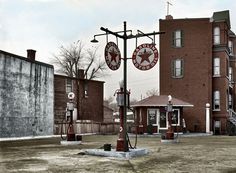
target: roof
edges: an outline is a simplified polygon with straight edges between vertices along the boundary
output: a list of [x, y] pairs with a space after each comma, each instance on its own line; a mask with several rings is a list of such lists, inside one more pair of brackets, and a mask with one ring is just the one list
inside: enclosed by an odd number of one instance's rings
[[225, 21], [229, 27], [230, 28], [231, 28], [230, 23], [230, 19], [229, 10], [225, 10], [225, 11], [214, 12], [213, 15], [213, 17], [212, 17], [215, 22]]
[[[167, 106], [168, 100], [168, 96], [166, 95], [158, 95], [160, 96], [154, 95], [135, 103], [135, 104], [131, 106], [134, 107], [152, 107], [163, 106]], [[180, 107], [193, 107], [193, 105], [189, 103], [176, 98], [172, 97], [172, 102], [173, 106]]]
[[0, 49], [0, 54], [6, 55], [11, 57], [20, 59], [28, 62], [37, 64], [49, 67], [49, 68], [53, 68], [54, 70], [54, 66], [53, 65], [38, 61], [35, 60], [33, 61], [28, 58], [21, 56], [8, 52], [1, 50]]

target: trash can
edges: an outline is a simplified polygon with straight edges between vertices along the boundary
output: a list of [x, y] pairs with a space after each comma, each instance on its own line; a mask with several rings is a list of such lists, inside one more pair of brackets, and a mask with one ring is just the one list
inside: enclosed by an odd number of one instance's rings
[[104, 144], [104, 151], [111, 151], [111, 144]]

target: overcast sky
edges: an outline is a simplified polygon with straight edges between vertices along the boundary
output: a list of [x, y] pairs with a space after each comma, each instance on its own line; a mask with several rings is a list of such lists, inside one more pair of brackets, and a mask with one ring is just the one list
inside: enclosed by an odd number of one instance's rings
[[[26, 50], [30, 48], [37, 50], [36, 56], [36, 60], [49, 63], [53, 54], [58, 53], [58, 48], [62, 45], [67, 45], [81, 39], [88, 49], [95, 45], [90, 42], [94, 34], [104, 33], [100, 29], [102, 26], [113, 31], [118, 31], [123, 30], [123, 22], [127, 20], [127, 29], [132, 29], [134, 34], [138, 29], [146, 33], [147, 32], [159, 31], [159, 19], [164, 19], [167, 13], [167, 0], [0, 0], [0, 49], [9, 52], [26, 57]], [[170, 14], [175, 18], [200, 18], [211, 17], [214, 11], [230, 10], [231, 28], [236, 33], [236, 0], [169, 0], [173, 4], [170, 8]], [[131, 98], [141, 99], [141, 95], [144, 97], [147, 90], [159, 88], [158, 73], [158, 64], [149, 71], [141, 71], [135, 68], [129, 59], [128, 66], [128, 89], [131, 89]], [[102, 79], [105, 83], [104, 97], [107, 98], [113, 95], [116, 89], [119, 88], [119, 82], [123, 77], [123, 65], [116, 71], [109, 71], [110, 75]], [[105, 36], [97, 38], [99, 41], [98, 45], [100, 58], [104, 59]], [[128, 57], [131, 57], [135, 47], [135, 41], [133, 40], [128, 42]], [[138, 44], [146, 43], [150, 43], [150, 39], [138, 39]], [[119, 48], [123, 56], [122, 40], [119, 40]], [[115, 41], [114, 37], [110, 36], [109, 41]], [[159, 51], [159, 43], [156, 46]], [[157, 35], [156, 40], [159, 39]]]

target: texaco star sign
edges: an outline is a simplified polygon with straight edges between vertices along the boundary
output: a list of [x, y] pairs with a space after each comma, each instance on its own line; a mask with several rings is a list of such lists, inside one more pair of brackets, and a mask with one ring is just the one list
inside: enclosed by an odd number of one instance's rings
[[154, 45], [155, 44], [143, 44], [139, 46], [135, 49], [135, 50], [132, 57], [132, 60], [135, 67], [141, 70], [148, 70], [155, 66], [158, 60], [158, 51]]
[[105, 48], [105, 60], [108, 66], [111, 70], [116, 70], [120, 67], [121, 61], [121, 56], [120, 51], [117, 45], [113, 42], [108, 42]]

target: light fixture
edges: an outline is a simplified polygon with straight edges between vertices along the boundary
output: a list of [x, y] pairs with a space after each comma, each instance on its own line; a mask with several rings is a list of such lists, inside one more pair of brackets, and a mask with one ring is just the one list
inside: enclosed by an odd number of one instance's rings
[[95, 35], [93, 40], [90, 41], [93, 43], [98, 43], [98, 40], [95, 39]]

